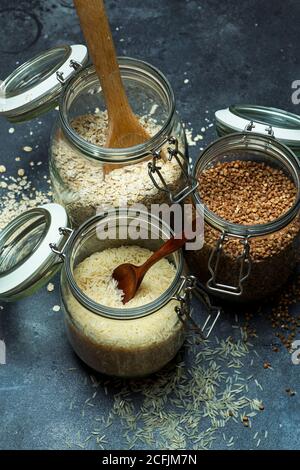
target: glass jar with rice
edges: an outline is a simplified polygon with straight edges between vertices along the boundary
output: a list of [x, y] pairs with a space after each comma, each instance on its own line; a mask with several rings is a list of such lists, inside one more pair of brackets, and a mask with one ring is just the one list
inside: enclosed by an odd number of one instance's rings
[[[145, 376], [159, 370], [173, 358], [183, 344], [189, 323], [204, 337], [208, 336], [219, 315], [219, 310], [211, 306], [207, 297], [196, 285], [194, 277], [187, 275], [181, 250], [162, 260], [150, 269], [143, 281], [136, 296], [126, 304], [122, 304], [122, 293], [117, 288], [111, 274], [116, 266], [124, 262], [142, 263], [173, 233], [169, 226], [156, 217], [142, 211], [126, 210], [111, 210], [90, 219], [76, 230], [65, 228], [68, 224], [66, 213], [63, 207], [57, 204], [49, 204], [23, 214], [9, 224], [0, 234], [0, 277], [0, 300], [13, 301], [31, 294], [48, 280], [61, 266], [61, 297], [67, 334], [73, 349], [84, 362], [94, 369], [105, 374], [123, 377]], [[203, 327], [198, 327], [193, 319], [191, 310], [192, 292], [198, 292], [209, 313]], [[138, 239], [130, 233], [129, 228], [138, 220], [141, 233]], [[108, 236], [110, 228], [114, 231]]]

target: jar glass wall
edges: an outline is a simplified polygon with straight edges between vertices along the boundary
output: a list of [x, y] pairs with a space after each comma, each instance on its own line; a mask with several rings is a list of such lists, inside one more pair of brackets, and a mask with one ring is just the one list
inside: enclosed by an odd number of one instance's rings
[[[53, 131], [50, 160], [50, 171], [53, 188], [54, 200], [65, 207], [74, 226], [78, 226], [84, 221], [95, 214], [99, 208], [120, 206], [120, 201], [127, 202], [128, 206], [139, 203], [149, 208], [152, 203], [169, 202], [167, 193], [160, 191], [155, 187], [148, 174], [148, 162], [154, 152], [164, 146], [163, 158], [160, 160], [161, 172], [170, 190], [176, 193], [182, 186], [182, 170], [174, 158], [170, 161], [166, 156], [166, 139], [171, 136], [177, 139], [180, 151], [186, 158], [187, 150], [184, 130], [175, 108], [174, 96], [169, 83], [159, 71], [144, 62], [128, 58], [119, 58], [120, 70], [128, 98], [134, 112], [138, 116], [150, 135], [150, 140], [137, 146], [124, 149], [105, 148], [107, 125], [107, 118], [104, 99], [98, 78], [93, 67], [88, 67], [77, 74], [67, 85], [60, 104], [60, 117]], [[183, 164], [187, 168], [189, 163], [185, 157]]]
[[[105, 374], [127, 377], [144, 376], [159, 370], [174, 357], [182, 345], [185, 335], [185, 328], [175, 309], [180, 304], [174, 297], [178, 291], [184, 271], [183, 255], [181, 251], [175, 253], [169, 257], [169, 261], [175, 266], [175, 276], [169, 288], [154, 301], [136, 308], [111, 308], [93, 301], [80, 290], [74, 278], [74, 271], [80, 262], [92, 254], [110, 248], [114, 248], [124, 245], [137, 245], [153, 250], [157, 249], [170, 234], [164, 225], [158, 229], [159, 239], [136, 240], [129, 238], [125, 240], [119, 236], [135, 217], [127, 217], [124, 212], [116, 215], [113, 211], [110, 216], [94, 218], [77, 231], [76, 236], [70, 244], [61, 278], [62, 303], [64, 307], [66, 328], [69, 340], [76, 353], [83, 361], [94, 369]], [[103, 233], [104, 228], [109, 221], [117, 221], [117, 228], [122, 227], [115, 239], [99, 239], [99, 232]], [[148, 215], [144, 214], [145, 230], [150, 232], [153, 221], [148, 223]]]
[[[299, 163], [292, 151], [272, 138], [251, 133], [233, 134], [222, 138], [210, 145], [203, 153], [196, 165], [194, 174], [200, 181], [199, 190], [194, 195], [195, 203], [204, 204], [205, 230], [205, 240], [203, 248], [199, 251], [186, 253], [186, 258], [191, 271], [199, 277], [200, 281], [207, 285], [208, 291], [229, 300], [251, 301], [267, 297], [276, 292], [287, 280], [295, 268], [297, 262], [300, 238], [299, 203]], [[293, 192], [293, 201], [290, 207], [278, 217], [265, 223], [250, 224], [233, 222], [212, 211], [207, 202], [210, 198], [206, 184], [201, 186], [201, 179], [207, 170], [220, 166], [227, 162], [229, 164], [222, 174], [218, 171], [218, 179], [210, 182], [222, 192], [226, 184], [226, 179], [238, 171], [239, 164], [235, 167], [234, 162], [253, 162], [263, 166], [257, 168], [270, 169], [276, 174], [283, 175], [288, 186], [292, 182]], [[237, 188], [232, 186], [230, 190], [231, 194], [223, 200], [224, 214], [228, 212], [229, 201], [234, 205], [234, 199], [229, 199]], [[264, 194], [262, 188], [259, 203], [264, 200], [268, 205], [268, 198], [274, 198], [274, 194]], [[251, 187], [247, 186], [247, 175], [242, 182], [248, 192], [248, 197], [251, 201]], [[242, 199], [238, 208], [241, 214], [245, 214]], [[254, 206], [253, 209], [253, 220], [259, 220]], [[281, 194], [277, 194], [279, 203]], [[282, 188], [282, 194], [287, 188]], [[253, 191], [258, 189], [253, 187]], [[215, 195], [212, 190], [211, 195]]]

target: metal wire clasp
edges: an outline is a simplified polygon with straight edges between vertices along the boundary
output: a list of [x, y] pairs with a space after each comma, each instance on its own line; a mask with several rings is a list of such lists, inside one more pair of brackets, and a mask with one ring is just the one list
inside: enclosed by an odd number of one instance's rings
[[67, 238], [61, 249], [58, 248], [56, 244], [52, 243], [49, 244], [50, 248], [54, 254], [58, 255], [58, 256], [61, 262], [63, 262], [65, 258], [65, 250], [70, 238], [74, 231], [72, 229], [68, 228], [59, 228], [59, 233]]
[[[197, 286], [197, 280], [195, 276], [190, 275], [188, 276], [182, 276], [182, 281], [176, 296], [172, 297], [175, 300], [179, 301], [180, 305], [175, 308], [175, 310], [180, 320], [184, 323], [188, 321], [191, 325], [191, 329], [196, 331], [200, 335], [202, 339], [207, 339], [214, 327], [221, 313], [220, 309], [211, 305], [208, 295]], [[191, 304], [192, 298], [192, 294], [194, 290], [196, 290], [196, 294], [209, 310], [209, 315], [207, 316], [203, 325], [199, 326], [192, 317], [192, 308]]]
[[220, 258], [223, 251], [223, 246], [229, 239], [226, 233], [222, 233], [210, 255], [208, 263], [208, 267], [212, 277], [208, 280], [207, 285], [210, 290], [220, 293], [230, 293], [237, 296], [241, 295], [243, 291], [243, 283], [249, 276], [251, 268], [250, 247], [248, 238], [241, 238], [240, 242], [243, 246], [242, 253], [237, 257], [236, 261], [239, 266], [238, 282], [236, 286], [222, 283], [217, 281]]
[[[196, 189], [199, 183], [186, 169], [183, 163], [184, 156], [178, 147], [178, 140], [171, 136], [164, 140], [159, 149], [155, 150], [152, 154], [153, 158], [151, 162], [148, 163], [148, 173], [155, 187], [159, 190], [167, 193], [171, 203], [179, 203], [181, 202]], [[168, 186], [161, 172], [161, 166], [158, 165], [158, 162], [161, 158], [162, 148], [167, 142], [170, 146], [167, 148], [168, 156], [168, 160], [170, 161], [175, 158], [181, 170], [184, 177], [185, 186], [177, 193], [173, 194], [172, 190]], [[154, 175], [157, 175], [159, 181], [158, 183]]]
[[[63, 87], [67, 82], [69, 80], [64, 77], [64, 73], [61, 71], [57, 71], [56, 73], [56, 77], [57, 79], [61, 84]], [[71, 59], [69, 63], [69, 66], [75, 70], [76, 71], [77, 71], [82, 68], [83, 68], [82, 64], [78, 62], [75, 60]]]
[[[256, 126], [253, 121], [249, 121], [251, 122], [247, 123], [244, 129], [245, 132], [251, 132]], [[274, 131], [272, 126], [270, 124], [269, 126], [265, 128], [266, 134], [272, 137], [274, 137]]]

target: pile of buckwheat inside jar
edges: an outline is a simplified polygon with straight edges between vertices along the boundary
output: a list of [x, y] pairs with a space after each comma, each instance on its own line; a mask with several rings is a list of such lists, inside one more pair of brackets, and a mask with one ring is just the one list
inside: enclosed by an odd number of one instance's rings
[[[294, 204], [297, 192], [295, 185], [281, 169], [275, 168], [260, 162], [236, 160], [238, 161], [220, 162], [214, 166], [203, 171], [199, 178], [200, 195], [203, 203], [214, 213], [228, 222], [244, 225], [260, 225], [276, 220], [290, 209]], [[272, 233], [267, 236], [251, 238], [250, 242], [251, 269], [250, 276], [244, 284], [243, 300], [255, 300], [276, 291], [291, 274], [295, 266], [300, 232], [299, 219], [297, 216], [290, 224], [280, 231]], [[223, 253], [219, 267], [219, 276], [222, 281], [236, 286], [239, 266], [236, 258], [242, 253], [242, 246], [239, 239], [228, 238], [223, 247]], [[198, 252], [192, 252], [188, 254], [189, 262], [192, 269], [198, 273], [203, 282], [207, 282], [209, 257], [219, 238], [221, 233], [206, 224], [205, 231], [205, 243], [203, 249]]]
[[[129, 165], [124, 166], [104, 174], [103, 167], [99, 162], [86, 158], [78, 153], [63, 139], [58, 136], [55, 140], [53, 154], [54, 173], [60, 175], [61, 183], [52, 180], [54, 196], [57, 201], [65, 205], [73, 224], [77, 226], [96, 213], [97, 209], [109, 206], [118, 207], [125, 201], [130, 206], [137, 203], [143, 204], [148, 208], [154, 203], [168, 202], [165, 193], [155, 188], [148, 174], [148, 159]], [[94, 114], [84, 115], [75, 118], [71, 124], [76, 133], [89, 142], [100, 147], [105, 147], [108, 130], [108, 121], [107, 112], [98, 111]], [[161, 162], [161, 171], [170, 189], [174, 191], [181, 186], [181, 170], [175, 159]], [[141, 117], [140, 121], [151, 137], [160, 130], [160, 126], [152, 117]]]
[[293, 182], [280, 169], [274, 168], [263, 163], [252, 161], [235, 161], [221, 163], [204, 171], [199, 179], [200, 185], [200, 192], [203, 202], [207, 205], [210, 210], [229, 222], [239, 224], [247, 225], [262, 224], [270, 222], [276, 219], [282, 215], [293, 205], [296, 195], [296, 188]]

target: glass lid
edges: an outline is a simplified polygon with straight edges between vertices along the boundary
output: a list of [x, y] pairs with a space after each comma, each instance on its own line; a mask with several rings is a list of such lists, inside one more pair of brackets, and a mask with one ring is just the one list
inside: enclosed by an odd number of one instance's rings
[[46, 282], [56, 271], [59, 267], [57, 256], [51, 249], [50, 244], [56, 244], [59, 248], [65, 240], [65, 236], [58, 230], [62, 227], [67, 227], [68, 221], [65, 209], [61, 206], [57, 204], [52, 203], [26, 211], [9, 223], [0, 233], [0, 300], [15, 300], [31, 293]]
[[280, 109], [253, 105], [242, 105], [233, 105], [225, 109], [216, 111], [215, 115], [218, 134], [223, 135], [235, 132], [240, 132], [244, 131], [247, 125], [252, 121], [254, 125], [253, 132], [265, 134], [274, 132], [274, 137], [290, 147], [300, 147], [300, 118], [297, 114], [290, 113]]
[[78, 69], [86, 64], [88, 60], [87, 48], [83, 45], [66, 45], [50, 49], [29, 60], [12, 72], [0, 85], [0, 114], [6, 117], [9, 121], [16, 122], [27, 120], [39, 115], [55, 106], [61, 93], [63, 84], [73, 77]]

